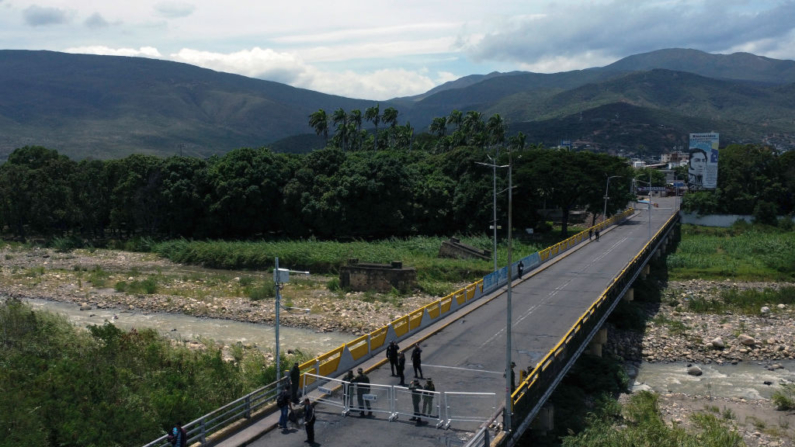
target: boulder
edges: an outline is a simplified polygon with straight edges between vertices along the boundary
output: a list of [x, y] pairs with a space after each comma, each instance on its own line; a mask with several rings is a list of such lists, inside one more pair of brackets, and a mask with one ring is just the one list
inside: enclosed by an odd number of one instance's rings
[[723, 349], [725, 348], [725, 344], [721, 337], [717, 337], [711, 341], [711, 344], [713, 348], [718, 349]]
[[765, 314], [769, 314], [771, 310], [768, 306], [764, 306], [760, 309], [760, 313], [764, 315]]
[[696, 376], [700, 376], [704, 373], [703, 372], [699, 367], [695, 365], [691, 365], [691, 366], [687, 368], [687, 373], [690, 375]]
[[782, 310], [786, 308], [786, 305], [784, 304], [778, 304], [777, 307], [777, 309]]
[[81, 303], [79, 310], [82, 311], [90, 310], [93, 308], [87, 303]]
[[738, 336], [738, 340], [742, 345], [747, 346], [752, 346], [756, 344], [756, 342], [754, 338], [746, 334], [741, 334]]

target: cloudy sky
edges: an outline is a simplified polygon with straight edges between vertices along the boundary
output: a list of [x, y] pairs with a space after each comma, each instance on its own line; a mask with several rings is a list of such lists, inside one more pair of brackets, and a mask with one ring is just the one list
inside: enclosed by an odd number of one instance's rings
[[714, 53], [748, 52], [779, 59], [795, 59], [795, 0], [617, 0], [609, 1], [461, 0], [453, 1], [415, 0], [374, 0], [369, 2], [349, 0], [224, 0], [140, 0], [123, 2], [83, 0], [0, 0], [0, 49], [42, 49], [68, 52], [150, 57], [183, 62], [217, 70], [286, 83], [298, 87], [356, 98], [381, 99], [422, 93], [439, 84], [465, 75], [518, 70], [548, 73], [606, 65], [626, 56], [666, 48], [692, 48]]

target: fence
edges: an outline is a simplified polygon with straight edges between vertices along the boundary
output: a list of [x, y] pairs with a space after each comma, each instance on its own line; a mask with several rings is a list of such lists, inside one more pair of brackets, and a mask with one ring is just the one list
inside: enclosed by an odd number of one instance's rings
[[[340, 408], [343, 414], [347, 414], [347, 410], [353, 403], [354, 395], [352, 386], [343, 380], [319, 376], [311, 374], [307, 374], [306, 382], [309, 382], [317, 384], [316, 388], [317, 392], [315, 396], [315, 401], [324, 404], [328, 406]], [[346, 402], [345, 396], [348, 396], [348, 402]], [[304, 395], [307, 395], [305, 389]]]
[[407, 388], [398, 386], [394, 386], [394, 419], [400, 418], [401, 416], [408, 420], [412, 418], [419, 417], [427, 419], [435, 424], [437, 428], [445, 424], [445, 419], [441, 410], [442, 393], [423, 390], [417, 390], [413, 391]]
[[[205, 445], [209, 436], [242, 419], [249, 419], [257, 411], [276, 399], [278, 389], [286, 385], [286, 379], [282, 379], [254, 391], [218, 409], [184, 425], [188, 438], [188, 445], [197, 442]], [[167, 439], [167, 434], [145, 445], [144, 447], [166, 447], [172, 445]]]
[[444, 404], [447, 420], [445, 426], [446, 429], [454, 422], [478, 422], [483, 423], [488, 421], [490, 416], [493, 414], [496, 407], [496, 393], [458, 392], [449, 392], [444, 394]]

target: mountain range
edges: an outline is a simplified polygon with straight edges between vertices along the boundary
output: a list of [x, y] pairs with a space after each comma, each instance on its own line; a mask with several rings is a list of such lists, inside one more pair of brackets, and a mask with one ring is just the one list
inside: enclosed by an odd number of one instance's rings
[[323, 108], [329, 114], [338, 108], [364, 110], [380, 102], [381, 111], [390, 106], [398, 109], [400, 124], [410, 121], [417, 132], [425, 130], [434, 117], [449, 115], [452, 110], [476, 110], [488, 116], [498, 112], [509, 124], [509, 135], [521, 131], [527, 135], [527, 142], [554, 145], [563, 139], [579, 141], [595, 149], [633, 151], [642, 146], [653, 153], [686, 143], [688, 132], [720, 131], [722, 144], [734, 142], [760, 142], [775, 135], [786, 144], [795, 140], [795, 61], [770, 59], [746, 53], [719, 55], [685, 49], [667, 49], [628, 57], [604, 67], [550, 74], [515, 72], [468, 76], [441, 85], [421, 95], [382, 101], [357, 100], [291, 87], [287, 85], [155, 59], [70, 54], [44, 51], [0, 50], [0, 162], [16, 147], [39, 144], [75, 158], [117, 158], [133, 153], [205, 156], [224, 153], [236, 148], [269, 146], [276, 150], [309, 151], [324, 144], [308, 125], [308, 114]]

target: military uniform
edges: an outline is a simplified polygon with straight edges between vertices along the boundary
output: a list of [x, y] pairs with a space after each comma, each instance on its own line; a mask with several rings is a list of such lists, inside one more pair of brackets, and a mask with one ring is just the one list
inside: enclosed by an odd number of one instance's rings
[[430, 417], [433, 411], [433, 399], [434, 395], [431, 393], [435, 392], [435, 387], [433, 383], [431, 378], [428, 377], [424, 390], [429, 392], [428, 393], [424, 393], [423, 397], [422, 414], [426, 416]]
[[372, 417], [371, 406], [369, 400], [364, 400], [364, 394], [369, 393], [370, 389], [369, 383], [370, 383], [369, 379], [363, 372], [362, 368], [358, 368], [358, 375], [354, 378], [352, 382], [356, 384], [358, 405], [360, 412], [360, 418], [365, 416], [364, 406], [366, 405], [368, 411], [368, 415]]
[[344, 382], [349, 382], [346, 392], [345, 401], [345, 406], [349, 408], [349, 409], [353, 407], [354, 386], [352, 382], [354, 382], [355, 378], [352, 370], [349, 370], [343, 378]]
[[410, 418], [411, 421], [417, 421], [418, 426], [421, 422], [420, 413], [420, 402], [422, 395], [422, 387], [417, 379], [414, 379], [410, 384], [408, 388], [411, 390], [414, 417]]

